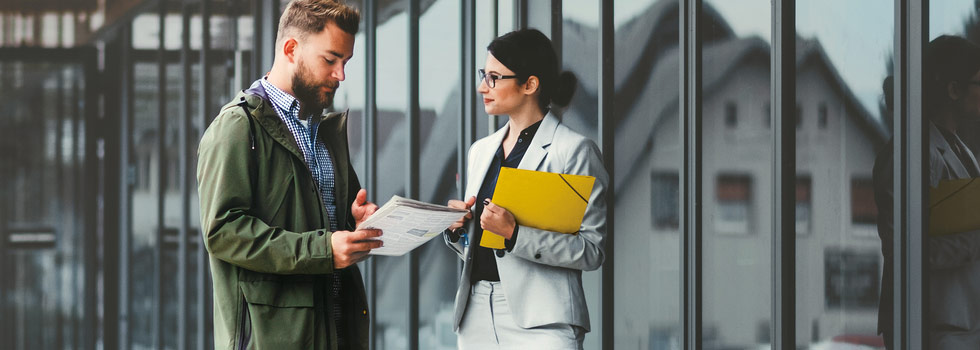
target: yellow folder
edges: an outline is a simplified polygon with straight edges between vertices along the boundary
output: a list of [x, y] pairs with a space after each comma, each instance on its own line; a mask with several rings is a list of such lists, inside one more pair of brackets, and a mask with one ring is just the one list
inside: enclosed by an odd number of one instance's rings
[[[516, 222], [520, 225], [561, 233], [574, 234], [578, 232], [593, 188], [595, 177], [579, 175], [562, 174], [502, 167], [498, 176], [492, 202], [508, 210], [515, 216]], [[505, 249], [504, 238], [485, 229], [480, 242], [480, 246], [496, 249]]]
[[937, 187], [930, 188], [930, 210], [929, 235], [942, 235], [965, 232], [980, 229], [980, 216], [978, 212], [980, 206], [980, 178], [967, 178], [969, 179], [945, 180], [941, 181]]

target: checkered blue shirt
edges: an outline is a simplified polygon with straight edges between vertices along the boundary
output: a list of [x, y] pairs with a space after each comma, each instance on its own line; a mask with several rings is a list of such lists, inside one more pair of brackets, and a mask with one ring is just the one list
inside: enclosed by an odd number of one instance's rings
[[296, 98], [276, 87], [263, 78], [260, 80], [277, 113], [294, 136], [304, 156], [307, 166], [317, 183], [322, 200], [330, 217], [329, 223], [331, 231], [336, 231], [338, 226], [338, 220], [336, 216], [335, 189], [334, 171], [331, 157], [322, 140], [317, 138], [317, 129], [319, 122], [318, 118], [309, 118], [309, 125], [305, 127], [299, 118], [300, 105]]

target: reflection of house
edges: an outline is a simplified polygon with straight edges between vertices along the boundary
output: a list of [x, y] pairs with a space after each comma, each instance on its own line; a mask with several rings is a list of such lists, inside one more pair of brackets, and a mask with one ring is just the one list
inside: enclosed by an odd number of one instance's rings
[[[737, 38], [719, 15], [707, 6], [702, 24], [713, 29], [705, 33], [703, 72], [703, 122], [704, 326], [706, 345], [745, 346], [768, 341], [771, 297], [771, 152], [769, 44], [759, 38]], [[880, 260], [879, 243], [873, 226], [875, 210], [869, 184], [875, 149], [887, 139], [883, 127], [858, 103], [816, 40], [799, 39], [797, 51], [798, 93], [797, 274], [797, 326], [800, 343], [844, 333], [874, 334], [876, 321], [875, 311]], [[682, 159], [678, 109], [677, 3], [661, 2], [617, 29], [616, 84], [616, 244], [617, 277], [617, 297], [630, 305], [616, 305], [617, 344], [646, 344], [654, 348], [680, 333], [680, 239], [678, 229], [679, 170]], [[565, 46], [591, 42], [594, 30], [566, 31]], [[596, 92], [586, 81], [576, 99]], [[574, 126], [576, 113], [569, 113], [565, 119]], [[571, 38], [569, 33], [583, 33], [586, 38]]]
[[[678, 121], [677, 4], [661, 0], [617, 29], [615, 93], [616, 149], [616, 343], [626, 347], [660, 348], [680, 333], [680, 239], [678, 230], [679, 166], [682, 160]], [[771, 191], [769, 103], [769, 44], [759, 38], [737, 38], [719, 13], [706, 6], [702, 24], [713, 29], [704, 33], [703, 92], [704, 184], [704, 295], [706, 344], [741, 346], [768, 341], [771, 297]], [[885, 132], [851, 94], [816, 40], [798, 40], [799, 105], [797, 210], [798, 248], [798, 337], [801, 343], [845, 333], [874, 333], [880, 246], [872, 225], [875, 213], [869, 182], [875, 147], [885, 140]], [[440, 202], [454, 196], [458, 97], [453, 93], [438, 113], [424, 111], [421, 120], [421, 200]], [[378, 194], [404, 193], [405, 140], [403, 113], [379, 111], [377, 152]], [[576, 72], [581, 82], [572, 105], [563, 116], [565, 124], [595, 139], [597, 93], [594, 59], [566, 59], [566, 68]], [[423, 276], [421, 295], [435, 293], [450, 301], [455, 284], [455, 260], [440, 245], [429, 245], [421, 256], [423, 265], [446, 269]], [[597, 30], [574, 22], [564, 21], [563, 53], [581, 52], [597, 45]], [[376, 259], [384, 276], [376, 276], [388, 286], [402, 286], [408, 283], [402, 259]], [[379, 288], [379, 309], [403, 299], [386, 293], [402, 293], [399, 288]], [[358, 146], [362, 126], [357, 118], [351, 118], [351, 142]], [[379, 327], [403, 327], [401, 317], [389, 320], [378, 314]], [[420, 312], [440, 314], [448, 305], [421, 305]], [[362, 150], [355, 145], [352, 157], [359, 167]], [[598, 309], [598, 299], [588, 299], [593, 312]]]

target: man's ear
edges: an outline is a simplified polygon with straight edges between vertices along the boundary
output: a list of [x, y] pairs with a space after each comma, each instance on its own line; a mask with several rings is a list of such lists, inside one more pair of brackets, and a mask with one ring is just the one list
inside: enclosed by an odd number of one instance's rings
[[537, 91], [540, 85], [540, 81], [539, 81], [538, 77], [531, 75], [527, 80], [523, 86], [523, 93], [527, 95], [531, 95]]
[[947, 84], [947, 93], [949, 98], [954, 101], [959, 100], [962, 94], [962, 89], [958, 81], [952, 81]]
[[295, 63], [295, 56], [297, 52], [298, 43], [295, 38], [287, 38], [283, 43], [283, 53], [290, 63]]

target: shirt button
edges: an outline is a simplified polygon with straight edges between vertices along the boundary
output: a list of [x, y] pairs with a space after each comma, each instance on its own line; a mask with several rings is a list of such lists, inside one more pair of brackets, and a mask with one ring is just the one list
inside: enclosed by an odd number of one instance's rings
[[521, 138], [519, 138], [518, 141], [518, 143], [522, 143], [523, 139]]
[[541, 258], [541, 254], [540, 253], [536, 253], [534, 256], [535, 259], [539, 259]]

